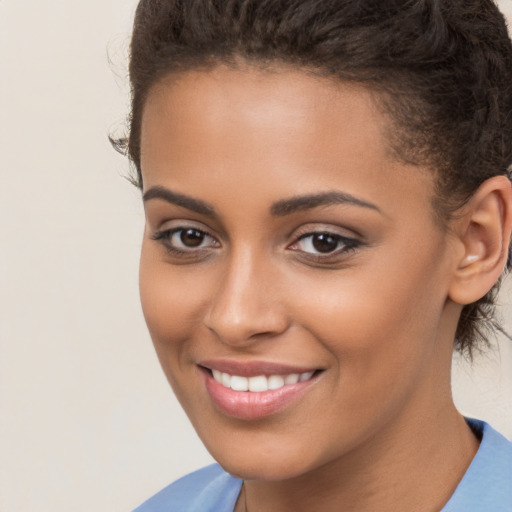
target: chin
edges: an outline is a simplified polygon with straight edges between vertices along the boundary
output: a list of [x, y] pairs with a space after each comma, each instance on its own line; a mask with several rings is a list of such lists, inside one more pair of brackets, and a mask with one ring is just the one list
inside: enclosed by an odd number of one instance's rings
[[207, 445], [212, 455], [225, 471], [238, 478], [245, 480], [272, 481], [280, 481], [294, 478], [310, 472], [316, 465], [314, 456], [308, 458], [304, 451], [296, 448], [303, 445], [297, 443], [292, 446], [283, 446], [276, 448], [264, 447], [257, 445], [250, 449], [246, 448], [249, 443], [240, 442], [237, 447], [233, 442], [230, 446], [218, 447], [212, 449]]
[[230, 458], [223, 460], [218, 460], [219, 464], [223, 467], [224, 470], [233, 476], [245, 480], [268, 481], [282, 481], [298, 477], [309, 472], [306, 468], [284, 462], [278, 462], [273, 458], [265, 460], [234, 461]]

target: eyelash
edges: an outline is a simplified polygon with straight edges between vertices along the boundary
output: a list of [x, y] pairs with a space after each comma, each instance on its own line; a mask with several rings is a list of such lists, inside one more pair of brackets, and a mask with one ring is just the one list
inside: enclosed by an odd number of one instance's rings
[[182, 249], [172, 245], [172, 236], [189, 231], [192, 231], [204, 237], [208, 237], [215, 241], [215, 238], [206, 231], [191, 226], [187, 227], [182, 227], [175, 228], [159, 231], [153, 234], [151, 238], [156, 241], [161, 243], [167, 251], [177, 256], [191, 256], [206, 249], [202, 247]]
[[[321, 263], [330, 263], [333, 259], [337, 259], [350, 253], [355, 251], [364, 244], [360, 241], [325, 229], [321, 230], [309, 231], [298, 236], [294, 242], [287, 246], [287, 249], [299, 253], [301, 257], [310, 261]], [[168, 252], [177, 257], [186, 257], [200, 259], [205, 256], [207, 249], [220, 247], [220, 243], [214, 237], [206, 231], [192, 226], [182, 226], [175, 228], [159, 231], [153, 234], [151, 238], [155, 241], [161, 243]], [[320, 237], [324, 236], [329, 238], [336, 244], [336, 248], [332, 251], [323, 253], [321, 252], [313, 253], [298, 249], [300, 243], [315, 236]], [[209, 238], [214, 241], [213, 245], [202, 247], [179, 248], [172, 244], [172, 238], [176, 235], [181, 234], [181, 236], [188, 231], [193, 232], [204, 238], [200, 241], [199, 245], [203, 245], [204, 239]], [[315, 250], [314, 243], [312, 239], [309, 243]]]
[[[320, 230], [316, 231], [310, 231], [299, 236], [296, 241], [289, 246], [289, 249], [302, 253], [302, 257], [321, 262], [323, 261], [327, 261], [344, 256], [358, 249], [362, 244], [360, 241], [354, 238], [347, 237], [334, 232], [326, 230]], [[332, 240], [336, 244], [336, 248], [333, 250], [325, 253], [319, 252], [314, 253], [306, 251], [301, 251], [296, 248], [300, 243], [308, 239], [311, 239], [308, 244], [318, 251], [318, 248], [315, 248], [313, 238], [315, 237], [326, 237]]]

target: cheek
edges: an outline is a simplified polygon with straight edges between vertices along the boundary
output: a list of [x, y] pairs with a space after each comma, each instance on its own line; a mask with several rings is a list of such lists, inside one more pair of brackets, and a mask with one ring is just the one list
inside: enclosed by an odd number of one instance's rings
[[346, 390], [352, 389], [359, 393], [367, 391], [369, 401], [373, 394], [382, 394], [386, 388], [403, 387], [405, 382], [417, 380], [420, 373], [426, 369], [433, 356], [438, 335], [437, 328], [443, 310], [444, 300], [442, 280], [435, 266], [431, 263], [434, 259], [416, 258], [412, 258], [390, 266], [385, 258], [375, 264], [365, 266], [364, 272], [348, 269], [332, 275], [329, 280], [313, 280], [302, 284], [303, 289], [310, 291], [308, 302], [299, 305], [304, 326], [317, 338], [334, 357]]
[[145, 319], [158, 356], [169, 378], [167, 365], [183, 363], [186, 356], [186, 342], [192, 330], [200, 318], [203, 305], [207, 303], [204, 283], [198, 278], [197, 273], [187, 272], [180, 267], [176, 267], [165, 262], [160, 255], [155, 255], [155, 251], [144, 242], [140, 262], [139, 282], [141, 302]]
[[344, 276], [342, 273], [330, 280], [309, 281], [303, 284], [303, 289], [308, 290], [307, 294], [294, 293], [298, 298], [303, 300], [302, 304], [297, 304], [301, 316], [308, 318], [307, 323], [314, 325], [314, 329], [319, 331], [319, 338], [330, 338], [334, 335], [345, 341], [347, 350], [369, 347], [385, 342], [391, 343], [391, 334], [422, 332], [429, 323], [428, 317], [439, 314], [442, 308], [442, 295], [437, 293], [436, 286], [427, 283], [420, 273], [414, 275], [411, 271], [402, 276], [367, 272], [361, 275]]

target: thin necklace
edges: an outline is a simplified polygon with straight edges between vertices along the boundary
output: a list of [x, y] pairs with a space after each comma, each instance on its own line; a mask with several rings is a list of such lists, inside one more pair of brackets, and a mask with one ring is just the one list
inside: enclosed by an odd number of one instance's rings
[[243, 512], [248, 512], [247, 501], [247, 495], [245, 483], [244, 481], [243, 486], [244, 499], [245, 511]]

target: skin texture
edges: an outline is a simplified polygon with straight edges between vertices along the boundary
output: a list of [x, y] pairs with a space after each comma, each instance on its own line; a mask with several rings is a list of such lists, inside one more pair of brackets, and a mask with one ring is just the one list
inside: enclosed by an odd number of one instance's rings
[[[503, 239], [500, 253], [496, 237], [510, 229], [510, 186], [498, 178], [457, 219], [449, 230], [441, 229], [432, 210], [433, 178], [429, 170], [398, 163], [388, 148], [384, 134], [391, 129], [369, 91], [288, 69], [259, 70], [248, 66], [237, 70], [222, 67], [170, 76], [152, 88], [144, 110], [141, 140], [146, 219], [140, 271], [140, 288], [144, 314], [164, 372], [205, 446], [227, 471], [244, 479], [248, 511], [438, 511], [449, 498], [477, 450], [478, 442], [453, 405], [450, 389], [450, 368], [454, 334], [462, 304], [490, 288], [503, 267]], [[220, 411], [210, 399], [198, 362], [216, 358], [239, 362], [262, 361], [323, 370], [301, 397], [273, 415], [255, 420], [232, 418]], [[275, 215], [275, 203], [293, 197], [334, 191], [350, 195], [373, 206], [345, 203], [318, 206]], [[332, 254], [318, 254], [307, 234], [327, 232], [351, 240], [347, 246], [340, 242]], [[155, 186], [207, 203], [201, 212], [154, 196]], [[198, 247], [187, 247], [168, 230], [193, 228], [205, 233]], [[485, 227], [487, 222], [494, 226], [495, 238]], [[475, 212], [481, 213], [482, 223], [475, 221]], [[246, 509], [241, 499], [236, 510]]]

